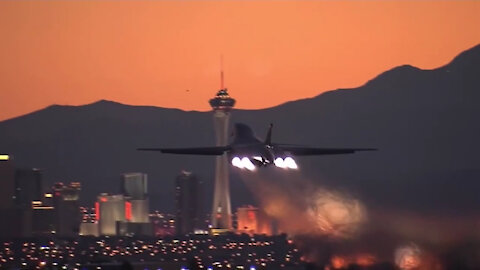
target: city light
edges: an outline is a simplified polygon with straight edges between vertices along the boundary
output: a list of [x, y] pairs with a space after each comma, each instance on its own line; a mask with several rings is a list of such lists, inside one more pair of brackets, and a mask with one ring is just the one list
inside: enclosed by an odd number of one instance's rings
[[10, 159], [9, 155], [4, 154], [0, 154], [0, 160], [9, 160]]

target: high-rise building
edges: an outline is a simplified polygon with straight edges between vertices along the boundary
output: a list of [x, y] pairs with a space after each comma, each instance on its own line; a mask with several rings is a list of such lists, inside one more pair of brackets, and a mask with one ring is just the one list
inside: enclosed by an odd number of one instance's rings
[[[215, 180], [213, 205], [211, 219], [212, 227], [217, 229], [232, 230], [231, 211], [231, 207], [229, 186], [228, 169], [229, 164], [227, 155], [225, 154], [216, 158]], [[227, 145], [229, 120], [231, 111], [236, 101], [228, 95], [227, 89], [223, 87], [223, 71], [222, 73], [222, 81], [221, 90], [219, 90], [214, 98], [210, 99], [209, 102], [213, 110], [214, 125], [216, 137], [216, 146], [223, 146]]]
[[149, 236], [153, 235], [153, 227], [150, 221], [149, 214], [149, 204], [147, 182], [147, 174], [141, 173], [126, 173], [121, 175], [121, 191], [125, 199], [125, 222], [118, 222], [117, 227], [117, 234], [122, 235], [140, 235]]
[[175, 182], [176, 214], [175, 226], [177, 235], [183, 235], [196, 232], [194, 231], [204, 229], [201, 211], [201, 185], [199, 180], [191, 172], [183, 171], [177, 177]]
[[55, 184], [52, 188], [53, 204], [55, 210], [56, 216], [56, 234], [63, 236], [73, 236], [78, 235], [80, 228], [81, 216], [79, 204], [79, 194], [81, 190], [81, 184], [78, 182], [72, 182], [68, 185], [64, 185], [64, 184], [60, 182]]
[[149, 223], [149, 203], [147, 189], [147, 174], [141, 173], [126, 173], [121, 176], [121, 189], [122, 193], [127, 201], [126, 205], [127, 213], [126, 219], [130, 222], [135, 223]]
[[124, 173], [121, 177], [121, 189], [122, 193], [125, 196], [135, 200], [141, 200], [147, 198], [147, 174], [141, 173]]
[[31, 209], [33, 201], [41, 201], [43, 196], [42, 195], [42, 171], [38, 169], [32, 168], [34, 169], [17, 169], [15, 172], [15, 205], [25, 209]]
[[82, 217], [82, 221], [79, 228], [80, 229], [79, 234], [79, 235], [84, 236], [94, 236], [98, 237], [99, 235], [99, 226], [97, 219], [96, 220], [95, 208], [87, 207], [80, 207], [80, 209]]
[[56, 225], [57, 216], [56, 209], [52, 206], [47, 206], [42, 204], [42, 202], [35, 201], [34, 205], [32, 207], [32, 235], [47, 235], [56, 233], [56, 229], [57, 223]]
[[99, 235], [117, 235], [117, 223], [126, 221], [125, 199], [123, 195], [109, 195], [105, 193], [101, 193], [98, 197], [97, 201], [95, 205], [96, 211], [96, 217], [98, 221], [99, 227]]
[[15, 175], [16, 177], [15, 167], [12, 160], [12, 157], [6, 154], [0, 154], [0, 216], [5, 218], [0, 223], [0, 237], [27, 237], [31, 235], [32, 221], [31, 201], [29, 208], [22, 207], [18, 207], [15, 200], [16, 190]]
[[8, 209], [12, 208], [14, 204], [15, 178], [15, 168], [10, 156], [5, 154], [0, 154], [0, 182], [1, 186], [0, 193], [0, 209]]

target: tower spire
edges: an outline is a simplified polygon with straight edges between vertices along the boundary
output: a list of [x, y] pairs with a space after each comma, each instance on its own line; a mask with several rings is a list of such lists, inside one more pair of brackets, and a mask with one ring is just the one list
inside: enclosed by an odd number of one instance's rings
[[224, 80], [223, 63], [223, 54], [221, 54], [220, 59], [220, 78], [221, 82], [220, 82], [221, 84], [220, 89], [223, 90], [224, 88]]

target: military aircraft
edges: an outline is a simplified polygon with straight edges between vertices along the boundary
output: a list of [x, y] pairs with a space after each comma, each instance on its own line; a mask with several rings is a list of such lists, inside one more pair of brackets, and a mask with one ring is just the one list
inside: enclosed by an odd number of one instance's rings
[[297, 169], [298, 167], [293, 157], [294, 156], [326, 155], [341, 154], [349, 154], [358, 151], [371, 151], [377, 149], [367, 148], [314, 148], [300, 145], [272, 143], [271, 139], [272, 135], [273, 124], [270, 124], [267, 134], [266, 139], [262, 141], [256, 137], [253, 131], [248, 125], [240, 123], [236, 123], [234, 127], [233, 140], [231, 144], [223, 146], [184, 148], [139, 148], [136, 150], [145, 151], [159, 151], [163, 153], [174, 154], [197, 155], [220, 155], [227, 154], [233, 166], [243, 169], [254, 170], [258, 167], [273, 165], [280, 168], [289, 169]]

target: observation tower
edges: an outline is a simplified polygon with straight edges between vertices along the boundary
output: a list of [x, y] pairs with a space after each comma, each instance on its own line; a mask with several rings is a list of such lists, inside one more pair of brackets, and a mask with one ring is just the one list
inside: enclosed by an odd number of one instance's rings
[[[229, 164], [227, 154], [216, 157], [214, 196], [211, 219], [211, 223], [214, 229], [227, 230], [227, 231], [232, 229], [231, 215], [231, 208], [229, 184]], [[223, 85], [223, 70], [221, 73], [221, 88], [214, 97], [209, 102], [213, 110], [213, 115], [216, 140], [216, 146], [225, 146], [228, 142], [228, 130], [230, 114], [231, 110], [234, 106], [235, 100], [229, 96], [227, 90]]]

